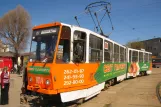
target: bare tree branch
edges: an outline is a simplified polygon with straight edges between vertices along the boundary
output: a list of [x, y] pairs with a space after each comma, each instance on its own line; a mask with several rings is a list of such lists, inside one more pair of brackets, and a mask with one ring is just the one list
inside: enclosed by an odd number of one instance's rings
[[0, 18], [0, 38], [4, 38], [3, 39], [7, 45], [13, 46], [14, 49], [16, 54], [18, 55], [20, 51], [24, 50], [25, 49], [26, 49], [27, 42], [30, 37], [29, 36], [31, 35], [29, 35], [31, 31], [30, 29], [31, 27], [30, 28], [31, 24], [30, 17], [29, 13], [21, 6], [19, 5], [14, 9], [9, 11], [5, 14], [4, 15], [4, 16]]
[[138, 40], [133, 40], [135, 41], [131, 41], [127, 42], [125, 46], [130, 47], [128, 48], [140, 49], [138, 50], [143, 49], [145, 48], [144, 43]]

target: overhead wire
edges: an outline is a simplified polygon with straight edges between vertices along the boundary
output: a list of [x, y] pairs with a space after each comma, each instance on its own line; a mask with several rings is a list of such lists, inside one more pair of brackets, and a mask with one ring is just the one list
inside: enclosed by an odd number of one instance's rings
[[[161, 3], [161, 1], [156, 2], [143, 5], [137, 6], [138, 7], [146, 6], [155, 4], [160, 3]], [[67, 21], [73, 19], [74, 16], [72, 16], [70, 17], [63, 20], [63, 21]], [[118, 11], [122, 11], [123, 10], [124, 11], [126, 9], [123, 8], [121, 9], [112, 10], [112, 12]], [[82, 14], [84, 12], [83, 10]], [[112, 2], [111, 0], [110, 2]], [[79, 15], [81, 15], [80, 13]], [[78, 17], [78, 19], [79, 19], [79, 18]]]
[[[138, 7], [142, 7], [149, 6], [159, 3], [161, 3], [161, 1], [157, 1], [157, 2], [150, 3], [142, 5], [136, 6], [136, 9]], [[143, 32], [137, 30], [141, 28], [138, 28], [127, 25], [128, 27], [134, 31], [145, 35]], [[123, 11], [125, 9], [115, 9], [117, 10], [113, 10], [113, 12], [119, 11]], [[101, 19], [100, 22], [101, 23], [103, 19], [106, 15], [106, 12]], [[88, 12], [83, 12], [78, 15], [80, 16], [85, 13], [86, 13]], [[92, 19], [94, 23], [95, 23], [95, 26], [97, 26], [95, 22], [94, 21], [94, 19]], [[78, 19], [81, 19], [81, 17], [78, 17]], [[117, 32], [116, 29], [115, 32]], [[133, 12], [132, 14], [134, 15]], [[124, 24], [126, 25], [125, 22]], [[123, 31], [122, 29], [121, 31]], [[90, 13], [90, 15], [91, 15], [91, 14]], [[126, 18], [127, 18], [127, 17], [126, 16]], [[69, 18], [69, 20], [70, 20], [70, 19]], [[149, 25], [149, 27], [150, 27], [150, 26]], [[136, 29], [133, 29], [134, 28]]]

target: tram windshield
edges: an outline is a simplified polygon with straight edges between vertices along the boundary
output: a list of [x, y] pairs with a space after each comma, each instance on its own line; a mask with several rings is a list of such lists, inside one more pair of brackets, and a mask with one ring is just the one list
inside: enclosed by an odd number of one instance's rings
[[33, 61], [37, 61], [44, 62], [52, 63], [54, 56], [55, 49], [57, 41], [58, 34], [59, 30], [59, 27], [50, 27], [52, 28], [48, 28], [35, 30], [34, 29], [32, 39], [31, 54], [32, 54], [30, 58], [32, 62]]

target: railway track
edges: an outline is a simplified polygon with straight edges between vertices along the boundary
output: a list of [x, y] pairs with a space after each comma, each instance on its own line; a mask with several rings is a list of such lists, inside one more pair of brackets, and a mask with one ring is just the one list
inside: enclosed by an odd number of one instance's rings
[[160, 102], [161, 104], [161, 83], [160, 81], [156, 87], [156, 92], [158, 99]]

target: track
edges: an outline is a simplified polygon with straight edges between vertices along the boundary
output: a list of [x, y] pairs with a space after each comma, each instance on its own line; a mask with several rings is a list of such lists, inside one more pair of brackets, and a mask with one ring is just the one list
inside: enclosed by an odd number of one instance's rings
[[161, 83], [160, 81], [156, 87], [156, 92], [158, 99], [160, 102], [161, 104]]

